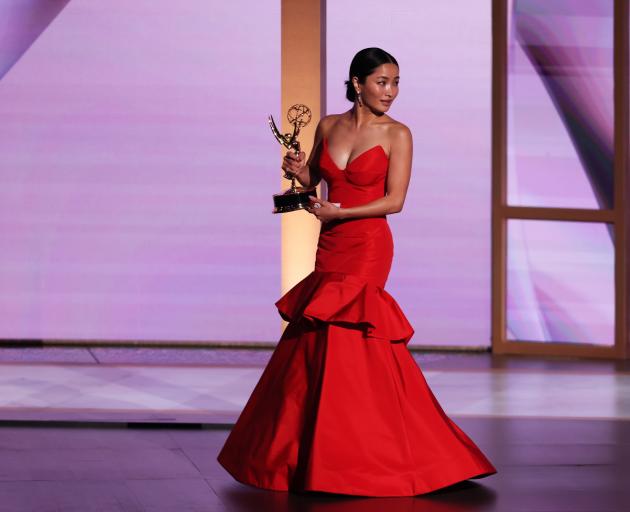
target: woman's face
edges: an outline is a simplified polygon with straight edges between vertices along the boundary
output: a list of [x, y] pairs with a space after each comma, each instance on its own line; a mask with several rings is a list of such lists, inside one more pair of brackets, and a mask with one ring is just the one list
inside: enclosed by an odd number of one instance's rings
[[369, 75], [365, 79], [365, 83], [360, 84], [355, 76], [353, 79], [355, 90], [359, 88], [364, 105], [374, 111], [383, 113], [387, 111], [398, 94], [399, 72], [399, 68], [395, 64], [387, 63], [379, 66]]

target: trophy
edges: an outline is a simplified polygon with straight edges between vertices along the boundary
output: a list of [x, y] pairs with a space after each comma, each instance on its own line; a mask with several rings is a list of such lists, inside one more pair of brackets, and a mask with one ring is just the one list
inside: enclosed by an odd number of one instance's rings
[[[287, 113], [287, 119], [293, 126], [293, 133], [282, 134], [277, 127], [271, 114], [268, 119], [271, 130], [278, 142], [290, 150], [294, 150], [296, 155], [300, 153], [300, 144], [297, 138], [301, 128], [307, 125], [311, 120], [312, 115], [310, 109], [305, 105], [301, 104], [297, 104], [290, 107]], [[274, 208], [273, 213], [284, 213], [298, 210], [304, 208], [310, 204], [309, 195], [316, 196], [316, 191], [314, 187], [310, 188], [296, 187], [296, 180], [294, 176], [290, 176], [285, 173], [284, 177], [291, 180], [291, 184], [290, 188], [278, 194], [273, 194]]]

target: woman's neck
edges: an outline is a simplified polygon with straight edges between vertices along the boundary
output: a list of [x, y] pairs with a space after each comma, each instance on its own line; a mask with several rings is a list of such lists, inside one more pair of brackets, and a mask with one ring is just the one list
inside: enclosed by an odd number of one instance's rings
[[359, 129], [369, 125], [375, 122], [379, 122], [380, 119], [383, 115], [383, 113], [374, 113], [368, 106], [364, 105], [361, 108], [355, 100], [354, 106], [350, 110], [350, 120], [353, 125], [356, 129]]

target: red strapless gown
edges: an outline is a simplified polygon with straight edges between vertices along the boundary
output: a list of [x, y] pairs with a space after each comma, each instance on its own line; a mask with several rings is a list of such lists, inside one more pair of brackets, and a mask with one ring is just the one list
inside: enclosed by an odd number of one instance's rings
[[[445, 414], [406, 345], [414, 331], [394, 299], [384, 289], [393, 256], [393, 242], [385, 216], [321, 224], [314, 271], [285, 294], [276, 304], [281, 316], [289, 322], [261, 377], [218, 456], [218, 461], [237, 481], [258, 487], [276, 490], [312, 490], [366, 496], [409, 496], [425, 493], [467, 479], [491, 475], [497, 471], [470, 438]], [[325, 139], [319, 161], [321, 172], [328, 185], [330, 201], [349, 207], [364, 204], [383, 196], [389, 159], [381, 146], [373, 147], [351, 161], [345, 170], [337, 168], [329, 155]]]

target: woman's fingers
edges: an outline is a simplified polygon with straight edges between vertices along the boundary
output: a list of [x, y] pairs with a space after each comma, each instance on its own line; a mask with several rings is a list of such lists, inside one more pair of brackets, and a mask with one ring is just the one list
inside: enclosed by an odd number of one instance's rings
[[308, 212], [312, 214], [320, 221], [324, 223], [337, 219], [339, 215], [340, 206], [338, 204], [330, 202], [326, 200], [317, 198], [316, 196], [309, 196], [310, 203], [305, 208]]
[[294, 151], [288, 151], [283, 160], [282, 168], [285, 172], [285, 176], [289, 179], [298, 175], [303, 166], [303, 162], [305, 157], [305, 152], [301, 152], [297, 156]]
[[318, 208], [324, 206], [329, 203], [328, 202], [322, 199], [320, 199], [314, 196], [309, 196], [309, 198], [311, 202], [313, 207]]
[[294, 151], [288, 151], [284, 157], [286, 161], [295, 162], [301, 166], [303, 164], [305, 157], [305, 152], [300, 152], [297, 156]]
[[285, 156], [286, 159], [292, 160], [297, 162], [301, 162], [303, 161], [305, 157], [305, 153], [303, 152], [299, 152], [301, 153], [297, 154], [293, 151], [288, 151]]
[[325, 220], [321, 216], [321, 209], [326, 202], [325, 200], [322, 200], [314, 196], [309, 196], [310, 204], [304, 208], [308, 211], [308, 212], [312, 214], [319, 220], [323, 222]]
[[282, 168], [285, 172], [285, 173], [290, 175], [294, 175], [298, 174], [299, 170], [299, 166], [297, 166], [294, 162], [294, 161], [284, 159], [286, 160], [283, 163]]
[[311, 203], [310, 205], [305, 206], [305, 208], [308, 212], [314, 214], [315, 216], [317, 212], [315, 210], [320, 208], [321, 206], [317, 201], [319, 200], [313, 196], [309, 196]]

